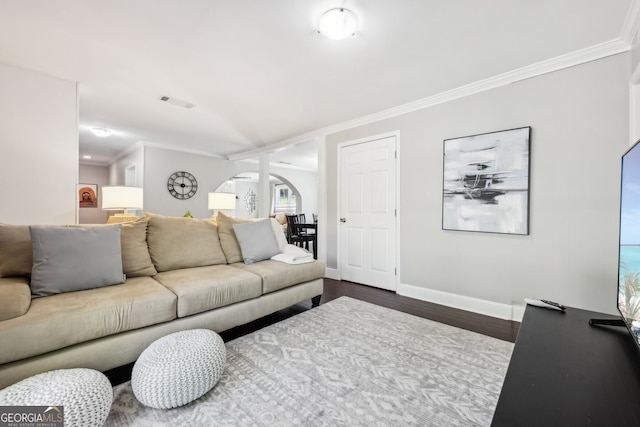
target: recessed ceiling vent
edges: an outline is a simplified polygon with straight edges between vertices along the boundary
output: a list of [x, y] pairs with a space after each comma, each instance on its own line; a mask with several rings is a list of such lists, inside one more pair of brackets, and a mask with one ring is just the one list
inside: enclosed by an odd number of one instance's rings
[[172, 98], [167, 96], [162, 96], [160, 99], [161, 101], [178, 106], [183, 108], [190, 109], [195, 107], [196, 105], [176, 98]]

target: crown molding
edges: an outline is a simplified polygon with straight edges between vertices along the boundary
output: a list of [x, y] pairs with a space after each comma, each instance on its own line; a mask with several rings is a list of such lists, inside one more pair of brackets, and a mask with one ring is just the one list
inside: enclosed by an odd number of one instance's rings
[[[231, 160], [245, 159], [262, 153], [273, 152], [297, 143], [304, 142], [331, 134], [391, 118], [493, 89], [535, 77], [625, 52], [630, 50], [631, 44], [622, 38], [616, 39], [530, 65], [431, 96], [372, 114], [312, 131], [261, 148], [227, 157]], [[638, 0], [634, 0], [634, 6], [638, 4]], [[635, 14], [640, 17], [640, 12]]]
[[137, 142], [118, 153], [109, 164], [109, 166], [111, 166], [141, 147], [143, 147], [143, 143], [141, 141], [137, 141]]
[[603, 43], [565, 55], [553, 58], [466, 85], [377, 113], [319, 130], [322, 132], [333, 133], [344, 130], [397, 116], [451, 101], [535, 77], [624, 52], [630, 50], [630, 45], [619, 38], [611, 41]]
[[[303, 172], [308, 172], [315, 173], [319, 172], [317, 168], [310, 168], [293, 165], [285, 164], [274, 162], [270, 162], [270, 169], [272, 172], [274, 168], [281, 169], [286, 169], [295, 170]], [[249, 158], [238, 160], [239, 161], [247, 164], [254, 165], [259, 165], [259, 160], [255, 158]]]
[[228, 157], [202, 150], [193, 149], [181, 147], [175, 145], [158, 143], [146, 141], [141, 141], [141, 143], [144, 147], [148, 147], [162, 149], [166, 150], [198, 155], [217, 158], [223, 159], [227, 160]]
[[636, 0], [631, 0], [631, 4], [630, 6], [622, 28], [620, 38], [630, 44], [633, 44], [633, 42], [637, 36], [640, 28], [640, 1]]
[[228, 160], [235, 161], [253, 158], [262, 154], [269, 153], [274, 153], [285, 149], [292, 146], [309, 143], [316, 142], [318, 141], [317, 131], [312, 132], [291, 138], [259, 148], [227, 156]]
[[164, 144], [147, 141], [137, 141], [136, 143], [128, 147], [124, 150], [118, 153], [113, 160], [110, 161], [109, 166], [114, 164], [134, 151], [141, 147], [148, 147], [162, 149], [166, 150], [198, 155], [217, 158], [228, 160], [227, 156], [221, 156], [221, 155], [202, 150], [191, 149], [169, 144]]

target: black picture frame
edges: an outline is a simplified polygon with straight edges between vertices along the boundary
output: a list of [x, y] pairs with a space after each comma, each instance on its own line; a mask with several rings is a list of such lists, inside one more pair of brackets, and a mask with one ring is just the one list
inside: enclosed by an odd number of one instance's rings
[[442, 230], [467, 231], [524, 235], [529, 235], [529, 205], [531, 126], [449, 139], [443, 141], [443, 183]]

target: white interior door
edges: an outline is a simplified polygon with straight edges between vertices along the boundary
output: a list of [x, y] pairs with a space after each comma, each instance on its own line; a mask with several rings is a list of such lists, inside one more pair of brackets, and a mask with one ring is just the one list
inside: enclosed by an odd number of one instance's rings
[[396, 136], [384, 138], [342, 147], [340, 151], [340, 271], [341, 279], [396, 291]]

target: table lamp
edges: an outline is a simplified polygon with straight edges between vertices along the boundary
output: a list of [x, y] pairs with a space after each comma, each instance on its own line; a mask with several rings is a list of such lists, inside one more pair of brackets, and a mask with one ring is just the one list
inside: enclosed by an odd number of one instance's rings
[[134, 210], [143, 209], [143, 188], [138, 187], [120, 186], [104, 186], [102, 189], [102, 210], [123, 210], [123, 214], [116, 214], [110, 217], [107, 223], [118, 223], [138, 220], [138, 216], [128, 214], [127, 210], [130, 209]]
[[214, 192], [212, 193], [208, 193], [208, 209], [212, 210], [212, 217], [215, 213], [215, 210], [236, 210], [236, 197], [235, 193]]

